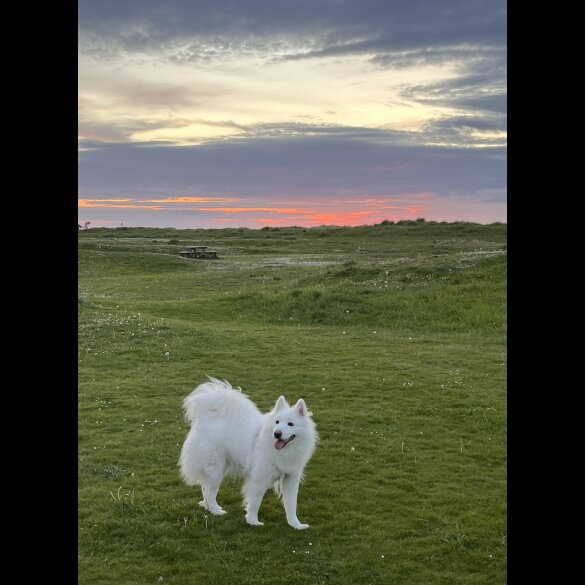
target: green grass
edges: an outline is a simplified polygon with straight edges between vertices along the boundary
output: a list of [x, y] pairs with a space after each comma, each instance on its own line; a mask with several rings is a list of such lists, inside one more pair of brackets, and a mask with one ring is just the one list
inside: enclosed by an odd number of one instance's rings
[[[479, 584], [494, 585], [506, 583], [506, 287], [506, 225], [416, 223], [352, 228], [270, 228], [259, 230], [90, 229], [79, 234], [79, 584], [143, 584], [154, 583], [222, 585]], [[248, 393], [263, 411], [270, 409], [281, 392], [292, 402], [303, 396], [313, 413], [321, 439], [299, 494], [299, 519], [312, 525], [306, 532], [290, 529], [275, 494], [267, 493], [259, 514], [266, 526], [254, 529], [244, 522], [239, 482], [225, 481], [217, 499], [229, 514], [216, 519], [197, 506], [200, 494], [180, 481], [176, 462], [188, 429], [181, 408], [182, 399], [208, 375], [225, 378]], [[206, 244], [220, 251], [220, 259], [205, 261], [179, 258], [178, 251], [186, 245]]]

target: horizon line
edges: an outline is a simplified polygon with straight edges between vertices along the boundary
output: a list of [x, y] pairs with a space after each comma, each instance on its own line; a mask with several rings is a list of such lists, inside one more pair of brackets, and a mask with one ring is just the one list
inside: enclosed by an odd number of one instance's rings
[[326, 224], [307, 226], [299, 225], [277, 226], [271, 226], [267, 225], [260, 227], [234, 226], [210, 227], [183, 227], [179, 228], [171, 226], [126, 226], [122, 225], [112, 226], [108, 226], [82, 227], [82, 223], [78, 223], [78, 231], [101, 230], [136, 230], [140, 229], [153, 230], [174, 230], [178, 231], [195, 230], [205, 231], [216, 230], [236, 230], [263, 231], [274, 231], [286, 229], [298, 229], [311, 230], [327, 228], [344, 228], [349, 229], [384, 226], [391, 225], [442, 225], [463, 224], [483, 226], [498, 225], [507, 225], [508, 222], [496, 221], [485, 223], [463, 220], [446, 221], [428, 220], [421, 218], [416, 219], [384, 220], [378, 223], [354, 225]]

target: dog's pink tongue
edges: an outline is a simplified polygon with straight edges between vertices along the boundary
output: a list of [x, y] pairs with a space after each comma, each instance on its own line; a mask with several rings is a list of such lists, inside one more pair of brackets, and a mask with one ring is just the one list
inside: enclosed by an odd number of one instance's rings
[[284, 448], [287, 443], [287, 442], [281, 439], [278, 439], [275, 443], [275, 448], [278, 450], [280, 450]]

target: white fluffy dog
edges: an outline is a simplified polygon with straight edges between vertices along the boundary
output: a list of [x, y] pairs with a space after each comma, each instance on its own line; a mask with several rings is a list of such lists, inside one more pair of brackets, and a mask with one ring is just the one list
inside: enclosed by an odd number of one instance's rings
[[203, 499], [199, 504], [213, 514], [220, 515], [225, 513], [216, 500], [218, 490], [225, 475], [243, 474], [245, 479], [243, 491], [246, 522], [252, 525], [263, 525], [258, 519], [259, 509], [265, 492], [272, 486], [283, 499], [288, 524], [297, 529], [309, 528], [308, 524], [301, 523], [297, 517], [297, 496], [304, 469], [315, 450], [318, 434], [305, 403], [301, 398], [292, 408], [281, 395], [270, 413], [262, 414], [250, 399], [239, 389], [235, 389], [227, 382], [210, 377], [209, 381], [198, 386], [183, 402], [187, 419], [192, 426], [183, 446], [179, 462], [182, 477], [188, 485], [201, 485]]

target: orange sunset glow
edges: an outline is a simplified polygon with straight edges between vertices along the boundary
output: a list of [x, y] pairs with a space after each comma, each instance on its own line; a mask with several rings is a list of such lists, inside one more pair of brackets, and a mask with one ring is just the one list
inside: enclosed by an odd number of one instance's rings
[[[133, 203], [126, 203], [132, 199], [107, 199], [79, 199], [79, 207], [86, 209], [139, 209], [154, 212], [171, 212], [180, 213], [193, 212], [211, 214], [217, 217], [218, 223], [223, 225], [227, 221], [220, 216], [247, 214], [254, 215], [252, 222], [258, 227], [265, 225], [341, 225], [352, 226], [378, 222], [384, 219], [417, 219], [426, 208], [422, 205], [384, 205], [385, 200], [375, 199], [366, 199], [361, 202], [362, 211], [353, 210], [356, 201], [332, 200], [324, 207], [316, 201], [306, 201], [304, 207], [237, 206], [229, 207], [212, 205], [213, 203], [224, 202], [229, 199], [238, 203], [242, 198], [180, 197], [175, 198], [137, 200]], [[193, 207], [187, 204], [194, 201], [205, 201], [211, 205], [205, 207]], [[229, 223], [235, 221], [230, 219]]]

